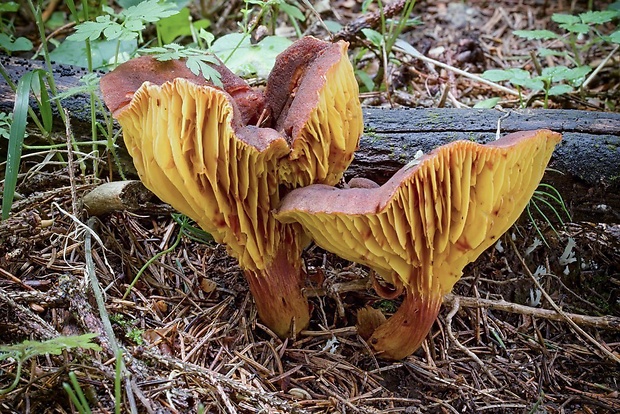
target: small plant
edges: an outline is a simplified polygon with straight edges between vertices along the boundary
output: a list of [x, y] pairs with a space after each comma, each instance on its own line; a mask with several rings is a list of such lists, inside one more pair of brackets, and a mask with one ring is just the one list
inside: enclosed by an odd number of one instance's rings
[[143, 340], [142, 336], [144, 332], [144, 330], [135, 327], [135, 321], [130, 321], [122, 314], [114, 314], [110, 316], [110, 321], [113, 322], [123, 329], [124, 337], [139, 345], [143, 345]]
[[[409, 19], [415, 4], [415, 0], [406, 0], [398, 19], [387, 19], [384, 13], [385, 9], [382, 0], [377, 0], [377, 4], [380, 12], [380, 31], [368, 28], [362, 29], [362, 33], [373, 47], [373, 51], [381, 63], [381, 68], [373, 80], [366, 72], [360, 70], [356, 70], [356, 75], [367, 90], [371, 91], [380, 85], [387, 79], [386, 74], [388, 62], [391, 58], [393, 48], [399, 37], [406, 28], [420, 24], [419, 19]], [[366, 13], [373, 0], [365, 0], [362, 5], [362, 13]], [[368, 52], [368, 49], [363, 49], [358, 52], [356, 60], [359, 60], [364, 54]]]
[[[604, 11], [589, 11], [575, 16], [566, 14], [555, 13], [552, 18], [565, 33], [561, 34], [548, 30], [518, 30], [513, 33], [523, 39], [548, 41], [548, 47], [542, 47], [538, 49], [538, 55], [531, 54], [537, 73], [533, 75], [525, 69], [513, 68], [502, 70], [486, 70], [481, 77], [494, 82], [508, 81], [519, 90], [521, 107], [526, 105], [521, 94], [523, 88], [528, 89], [533, 92], [544, 91], [544, 107], [547, 108], [549, 97], [561, 95], [580, 89], [586, 80], [586, 76], [594, 69], [585, 63], [585, 56], [594, 44], [603, 42], [620, 43], [620, 30], [616, 30], [609, 36], [602, 34], [600, 26], [611, 22], [620, 17], [620, 10], [611, 9]], [[549, 56], [563, 57], [568, 62], [568, 66], [563, 65], [541, 68], [538, 58]], [[616, 47], [612, 53], [618, 50]]]
[[561, 213], [564, 213], [567, 219], [571, 221], [571, 216], [567, 209], [562, 197], [556, 188], [549, 184], [541, 183], [535, 192], [526, 209], [529, 218], [534, 227], [544, 243], [548, 247], [546, 240], [534, 218], [534, 212], [542, 218], [544, 222], [548, 224], [554, 233], [558, 234], [556, 229], [551, 220], [541, 208], [543, 206], [549, 209], [553, 214], [561, 225], [564, 225], [564, 219]]
[[98, 334], [88, 333], [77, 336], [62, 336], [44, 341], [35, 341], [27, 340], [15, 345], [6, 345], [0, 346], [0, 361], [11, 358], [16, 362], [17, 366], [13, 383], [8, 388], [0, 389], [0, 396], [8, 393], [15, 389], [21, 377], [21, 371], [24, 363], [31, 358], [46, 355], [60, 355], [62, 351], [76, 348], [91, 349], [97, 351], [101, 351], [100, 346], [92, 342], [92, 341]]
[[[166, 61], [176, 59], [186, 59], [186, 65], [195, 75], [202, 74], [204, 78], [212, 81], [217, 86], [223, 87], [222, 83], [220, 79], [220, 74], [207, 63], [214, 64], [214, 65], [219, 63], [216, 57], [194, 48], [186, 47], [173, 43], [160, 47], [155, 47], [142, 49], [142, 53], [147, 54], [153, 54], [157, 60]], [[205, 35], [208, 33], [203, 31]]]
[[502, 70], [488, 70], [483, 73], [482, 77], [493, 82], [507, 81], [516, 87], [519, 93], [519, 97], [521, 106], [525, 106], [522, 94], [522, 88], [530, 89], [532, 91], [544, 91], [544, 107], [548, 108], [548, 100], [550, 96], [562, 95], [572, 91], [580, 86], [585, 79], [585, 76], [593, 69], [585, 64], [584, 66], [570, 68], [563, 66], [556, 66], [543, 69], [541, 74], [533, 77], [528, 71], [521, 69], [513, 68]]
[[12, 119], [12, 113], [8, 113], [0, 112], [0, 137], [4, 138], [5, 139], [9, 139], [10, 135], [10, 130]]
[[[16, 94], [13, 117], [9, 129], [9, 142], [5, 172], [5, 180], [2, 195], [2, 220], [8, 218], [14, 197], [24, 138], [26, 134], [27, 118], [29, 114], [44, 136], [48, 137], [52, 128], [52, 110], [49, 95], [45, 84], [46, 72], [42, 70], [36, 70], [25, 74], [20, 79], [15, 89]], [[37, 117], [33, 110], [29, 107], [30, 91], [34, 92], [40, 112], [41, 118]], [[3, 127], [3, 137], [7, 131]], [[9, 79], [3, 70], [2, 75]], [[8, 120], [4, 119], [5, 126]]]
[[180, 243], [183, 236], [185, 236], [195, 241], [203, 243], [208, 243], [214, 241], [211, 235], [203, 230], [194, 226], [195, 223], [188, 217], [182, 214], [175, 213], [171, 215], [180, 227], [179, 232], [176, 238], [170, 247], [160, 252], [149, 259], [140, 269], [137, 273], [123, 296], [125, 300], [141, 276], [148, 268], [148, 267], [162, 256], [175, 250]]
[[77, 411], [81, 414], [91, 414], [92, 412], [90, 405], [78, 381], [75, 373], [72, 370], [68, 375], [70, 382], [71, 383], [63, 382], [63, 388], [68, 395], [71, 401], [74, 405]]
[[[69, 379], [69, 383], [63, 382], [63, 388], [76, 409], [80, 414], [90, 414], [92, 411], [89, 402], [85, 396], [81, 386], [78, 381], [75, 372], [71, 371], [68, 375]], [[123, 363], [122, 352], [119, 350], [116, 355], [114, 386], [115, 414], [120, 414], [122, 406], [122, 394], [121, 390], [122, 380], [122, 371]]]
[[391, 314], [395, 313], [398, 309], [398, 304], [396, 303], [392, 300], [383, 299], [378, 302], [374, 307], [380, 310], [384, 313]]
[[142, 32], [148, 23], [156, 23], [162, 19], [178, 13], [173, 4], [156, 0], [147, 0], [127, 8], [116, 14], [113, 9], [107, 6], [102, 7], [103, 14], [96, 17], [95, 21], [86, 21], [76, 26], [75, 33], [68, 37], [66, 41], [75, 42], [89, 41], [90, 46], [102, 40], [115, 42], [115, 52], [110, 62], [103, 62], [115, 65], [121, 62], [121, 47], [124, 42], [129, 42], [137, 48], [137, 41], [143, 43]]
[[[620, 17], [620, 11], [616, 10], [608, 10], [604, 11], [590, 11], [576, 15], [572, 15], [556, 13], [552, 16], [552, 20], [557, 23], [560, 28], [567, 32], [562, 35], [549, 30], [518, 30], [513, 33], [520, 37], [531, 40], [540, 40], [553, 41], [563, 46], [560, 50], [545, 48], [539, 49], [539, 56], [544, 57], [550, 55], [565, 57], [573, 62], [578, 67], [583, 65], [583, 56], [594, 44], [602, 41], [606, 41], [616, 43], [620, 43], [620, 30], [616, 30], [609, 36], [603, 35], [600, 31], [599, 26], [610, 22]], [[587, 35], [587, 40], [580, 43], [580, 39], [586, 38]]]
[[20, 51], [28, 51], [32, 50], [33, 46], [32, 42], [27, 37], [16, 37], [12, 34], [13, 28], [6, 24], [3, 18], [3, 14], [8, 13], [16, 13], [20, 7], [19, 3], [9, 1], [4, 3], [0, 4], [0, 50], [3, 50], [9, 54]]

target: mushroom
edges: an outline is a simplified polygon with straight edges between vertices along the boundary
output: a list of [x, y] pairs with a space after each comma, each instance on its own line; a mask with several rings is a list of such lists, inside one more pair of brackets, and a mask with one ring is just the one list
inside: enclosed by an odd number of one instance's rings
[[229, 253], [237, 259], [248, 281], [261, 320], [279, 336], [284, 337], [305, 328], [309, 321], [309, 305], [302, 291], [305, 281], [301, 258], [301, 251], [309, 241], [298, 223], [279, 223], [271, 213], [279, 204], [282, 196], [297, 186], [315, 183], [336, 184], [351, 161], [362, 131], [362, 117], [353, 70], [347, 56], [347, 42], [332, 44], [308, 37], [300, 40], [278, 57], [264, 92], [250, 87], [222, 65], [213, 65], [221, 76], [222, 88], [191, 73], [181, 61], [160, 62], [151, 57], [142, 57], [123, 64], [101, 79], [101, 88], [104, 99], [123, 129], [125, 143], [143, 183], [160, 198], [194, 220], [218, 242], [226, 245]]
[[[555, 146], [562, 139], [559, 134], [546, 130], [515, 133], [485, 145], [467, 141], [459, 141], [443, 146], [405, 166], [381, 187], [339, 189], [325, 185], [313, 185], [295, 190], [285, 196], [275, 218], [285, 223], [299, 222], [319, 246], [346, 259], [368, 266], [386, 281], [405, 292], [403, 302], [394, 315], [385, 322], [373, 315], [371, 324], [378, 325], [367, 342], [385, 359], [401, 359], [413, 353], [421, 344], [435, 321], [444, 296], [460, 278], [464, 267], [495, 242], [519, 217], [540, 181]], [[363, 328], [368, 331], [368, 323], [362, 323]], [[369, 314], [365, 309], [358, 317]]]

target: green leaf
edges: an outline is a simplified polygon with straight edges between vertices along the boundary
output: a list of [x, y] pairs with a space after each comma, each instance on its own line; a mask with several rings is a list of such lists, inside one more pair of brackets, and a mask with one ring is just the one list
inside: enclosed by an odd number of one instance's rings
[[537, 77], [532, 79], [528, 78], [517, 78], [510, 80], [513, 85], [524, 87], [528, 89], [535, 91], [544, 89], [544, 84], [542, 80]]
[[44, 81], [45, 72], [41, 71], [42, 72], [38, 72], [39, 82], [39, 93], [40, 99], [38, 100], [39, 108], [44, 128], [47, 133], [51, 132], [53, 125], [53, 114], [48, 91]]
[[486, 70], [481, 76], [485, 79], [494, 82], [506, 81], [512, 78], [512, 74], [505, 70], [490, 69], [492, 70]]
[[210, 65], [219, 65], [220, 63], [215, 56], [209, 54], [202, 50], [184, 47], [178, 44], [173, 43], [161, 47], [157, 47], [142, 49], [141, 53], [153, 54], [156, 59], [163, 61], [186, 58], [186, 66], [196, 75], [202, 74], [206, 79], [211, 81], [215, 85], [221, 87], [223, 86], [220, 79], [221, 75], [217, 70], [213, 69]]
[[20, 6], [19, 4], [15, 2], [9, 1], [10, 2], [2, 3], [0, 5], [0, 13], [9, 12], [16, 12], [18, 11]]
[[530, 40], [547, 40], [559, 38], [560, 36], [554, 32], [547, 30], [517, 30], [513, 32], [514, 35]]
[[476, 103], [473, 107], [475, 109], [491, 109], [493, 108], [499, 103], [500, 99], [499, 97], [493, 97], [495, 98], [490, 98]]
[[206, 28], [210, 26], [210, 21], [205, 19], [199, 21], [192, 24], [191, 19], [190, 10], [187, 8], [183, 8], [176, 14], [162, 19], [156, 23], [157, 29], [161, 37], [164, 44], [172, 43], [176, 38], [184, 36], [190, 36], [192, 33], [192, 25], [197, 28]]
[[516, 68], [510, 68], [512, 69], [508, 69], [508, 71], [511, 75], [511, 81], [513, 80], [526, 79], [530, 79], [531, 74], [527, 71], [522, 69]]
[[609, 10], [607, 11], [588, 11], [584, 13], [579, 14], [579, 19], [580, 17], [582, 23], [591, 25], [592, 24], [603, 24], [611, 21], [618, 16], [618, 12]]
[[560, 85], [555, 85], [549, 89], [548, 94], [548, 95], [553, 96], [562, 95], [573, 91], [575, 89], [569, 85], [563, 84], [558, 84]]
[[580, 23], [576, 23], [578, 24], [560, 24], [559, 26], [564, 29], [568, 31], [573, 33], [586, 34], [590, 31], [590, 26], [586, 24]]
[[343, 28], [342, 24], [336, 21], [332, 20], [324, 20], [325, 27], [331, 32], [329, 33], [335, 33], [339, 31]]
[[72, 336], [61, 336], [45, 341], [36, 341], [26, 340], [21, 343], [13, 345], [6, 345], [0, 346], [0, 360], [17, 355], [23, 360], [34, 356], [47, 355], [59, 355], [62, 351], [75, 348], [91, 349], [97, 351], [101, 351], [101, 347], [97, 344], [91, 341], [99, 335], [94, 333], [87, 333], [87, 334]]
[[363, 88], [368, 92], [372, 92], [373, 91], [375, 86], [372, 78], [369, 74], [362, 70], [355, 70], [355, 74], [362, 84]]
[[98, 39], [102, 34], [105, 29], [112, 23], [109, 15], [104, 15], [102, 16], [98, 16], [95, 21], [87, 21], [76, 26], [75, 29], [75, 33], [67, 37], [67, 40], [74, 41], [83, 41], [87, 39], [92, 41]]
[[122, 26], [128, 31], [133, 32], [135, 32], [134, 38], [140, 32], [146, 28], [146, 27], [142, 21], [138, 19], [130, 20], [129, 19], [124, 22]]
[[557, 23], [562, 24], [575, 24], [580, 22], [581, 20], [579, 17], [567, 14], [564, 14], [556, 13], [552, 15], [552, 20]]
[[0, 48], [2, 48], [9, 52], [22, 51], [29, 51], [33, 49], [33, 45], [31, 41], [24, 37], [19, 37], [13, 40], [10, 36], [4, 33], [0, 33]]
[[[88, 67], [88, 63], [86, 57], [86, 46], [84, 42], [71, 42], [65, 41], [50, 53], [50, 58], [60, 63], [74, 65], [82, 67]], [[118, 40], [98, 40], [90, 42], [93, 69], [103, 68], [114, 63], [116, 56]], [[118, 63], [125, 61], [137, 51], [137, 38], [130, 40], [120, 40]]]
[[147, 0], [123, 10], [120, 14], [124, 19], [131, 20], [139, 20], [143, 22], [153, 23], [178, 13], [174, 4], [165, 2], [160, 2], [157, 0]]
[[138, 32], [145, 27], [140, 23], [134, 28], [127, 28], [115, 22], [111, 22], [103, 31], [104, 38], [107, 40], [114, 40], [123, 38], [127, 39], [136, 38], [138, 37]]
[[221, 76], [219, 72], [205, 62], [205, 60], [197, 56], [192, 56], [186, 59], [186, 66], [196, 75], [202, 74], [204, 78], [211, 81], [215, 85], [219, 87], [223, 87], [221, 80]]
[[299, 8], [293, 5], [282, 2], [279, 7], [281, 11], [288, 15], [291, 19], [294, 19], [300, 21], [305, 21], [305, 16]]
[[[565, 66], [559, 65], [561, 66], [548, 67], [543, 69], [541, 76], [542, 78], [550, 80], [552, 82], [558, 82], [571, 79], [572, 74], [572, 70]], [[581, 69], [581, 68], [589, 68], [588, 66], [583, 66], [579, 68], [580, 70], [574, 73], [583, 73], [584, 69]], [[580, 75], [572, 78], [575, 79], [585, 75]], [[587, 74], [590, 69], [589, 69], [584, 73]]]
[[620, 30], [616, 30], [618, 31], [613, 32], [608, 38], [609, 41], [615, 43], [620, 43]]
[[14, 196], [21, 158], [23, 141], [25, 135], [29, 102], [29, 98], [32, 81], [35, 74], [34, 72], [28, 72], [22, 76], [18, 82], [15, 98], [13, 114], [13, 120], [11, 125], [5, 173], [5, 178], [2, 201], [2, 219], [6, 220], [9, 216]]
[[589, 73], [593, 70], [590, 66], [585, 65], [579, 67], [568, 69], [565, 75], [565, 79], [569, 81], [579, 80], [577, 79], [583, 78]]
[[564, 57], [568, 55], [569, 54], [565, 51], [559, 51], [551, 49], [545, 48], [539, 48], [538, 51], [538, 55], [541, 57], [553, 56]]
[[10, 128], [12, 120], [12, 113], [8, 113], [0, 112], [0, 137], [1, 137], [7, 140], [10, 138]]
[[255, 75], [261, 78], [266, 78], [269, 74], [275, 62], [275, 57], [293, 43], [289, 39], [277, 36], [268, 36], [256, 44], [252, 45], [248, 36], [241, 33], [233, 33], [222, 36], [214, 42], [211, 49], [216, 56], [224, 62], [229, 69], [238, 75], [243, 76]]
[[512, 84], [516, 81], [530, 79], [530, 73], [522, 69], [515, 68], [511, 68], [506, 70], [488, 70], [483, 73], [482, 77], [488, 80], [496, 82], [503, 81], [510, 81]]
[[383, 35], [377, 31], [376, 31], [372, 29], [364, 28], [366, 29], [362, 29], [362, 31], [365, 36], [375, 47], [380, 48], [382, 45], [384, 41]]
[[215, 36], [211, 33], [201, 28], [198, 32], [198, 37], [205, 41], [207, 44], [207, 49], [211, 49], [212, 44], [215, 39]]

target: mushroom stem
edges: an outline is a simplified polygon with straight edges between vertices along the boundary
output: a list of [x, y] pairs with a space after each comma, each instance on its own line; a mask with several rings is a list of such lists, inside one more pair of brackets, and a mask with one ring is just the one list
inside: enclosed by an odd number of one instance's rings
[[426, 337], [436, 319], [442, 303], [442, 295], [418, 292], [408, 286], [406, 290], [406, 297], [396, 313], [376, 329], [368, 341], [375, 351], [384, 359], [399, 360], [411, 354], [418, 349]]
[[264, 270], [245, 270], [245, 275], [255, 302], [260, 320], [281, 338], [288, 337], [297, 333], [308, 325], [310, 318], [308, 299], [302, 293], [306, 275], [301, 268], [300, 254], [293, 258], [290, 251], [290, 246], [282, 244], [274, 259]]

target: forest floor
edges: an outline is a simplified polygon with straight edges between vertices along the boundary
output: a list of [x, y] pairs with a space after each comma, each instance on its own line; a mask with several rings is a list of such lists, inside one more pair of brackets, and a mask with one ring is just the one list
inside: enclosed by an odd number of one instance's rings
[[[355, 327], [357, 310], [369, 303], [390, 315], [400, 302], [382, 299], [367, 287], [368, 270], [311, 246], [304, 254], [309, 277], [306, 291], [314, 307], [310, 326], [295, 338], [283, 341], [261, 324], [241, 270], [223, 246], [189, 237], [167, 207], [157, 202], [151, 211], [111, 213], [90, 219], [80, 206], [81, 197], [99, 184], [93, 176], [55, 162], [49, 154], [31, 151], [23, 158], [17, 198], [9, 219], [0, 224], [0, 345], [94, 332], [103, 351], [75, 348], [53, 355], [34, 355], [18, 367], [16, 355], [0, 354], [0, 413], [76, 413], [63, 386], [74, 372], [93, 413], [114, 412], [116, 341], [124, 354], [121, 412], [160, 413], [220, 412], [473, 413], [620, 413], [620, 223], [571, 222], [563, 213], [565, 224], [536, 222], [546, 242], [526, 215], [474, 263], [467, 267], [420, 350], [402, 361], [390, 362], [375, 358]], [[513, 30], [559, 29], [551, 19], [553, 13], [577, 14], [587, 10], [587, 2], [529, 0], [475, 1], [418, 1], [413, 11], [420, 24], [406, 30], [401, 36], [421, 53], [447, 65], [478, 74], [487, 69], [536, 68], [529, 51], [539, 49], [543, 42], [514, 37]], [[467, 107], [498, 96], [503, 107], [518, 107], [520, 99], [454, 71], [396, 52], [382, 90], [362, 92], [364, 106]], [[551, 98], [549, 107], [604, 111], [618, 108], [620, 93], [618, 53], [606, 64], [614, 44], [595, 44], [582, 54], [589, 65], [602, 68], [584, 93], [571, 92]], [[360, 3], [350, 0], [322, 3], [321, 18], [351, 22], [360, 17]], [[220, 26], [211, 27], [215, 34], [236, 30], [232, 17], [240, 12], [244, 2], [232, 0], [219, 12]], [[116, 339], [108, 336], [87, 276], [96, 274]], [[376, 55], [368, 53], [354, 61], [357, 68], [374, 74], [381, 64]], [[310, 12], [303, 26], [316, 36], [324, 37]], [[564, 56], [545, 56], [543, 66], [568, 64]], [[524, 97], [531, 108], [545, 104], [541, 93]], [[361, 50], [364, 37], [349, 37], [352, 52]], [[126, 291], [140, 269], [149, 264], [127, 296]], [[593, 2], [601, 10], [613, 2]], [[16, 379], [17, 387], [3, 394]], [[570, 213], [570, 195], [564, 195]], [[280, 31], [288, 33], [285, 21]]]

